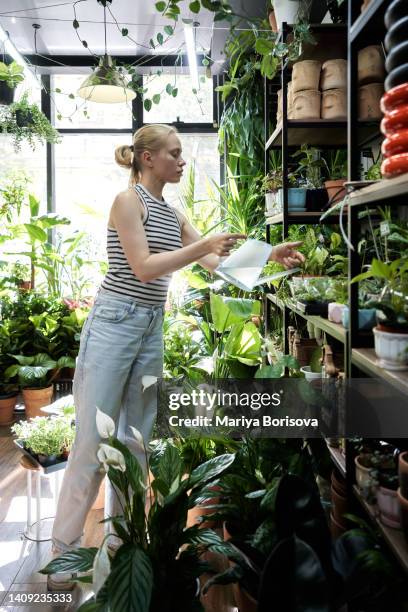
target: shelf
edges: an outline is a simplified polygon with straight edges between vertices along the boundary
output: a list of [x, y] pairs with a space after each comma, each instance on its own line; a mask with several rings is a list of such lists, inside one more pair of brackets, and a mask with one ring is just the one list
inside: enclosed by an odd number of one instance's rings
[[[288, 220], [289, 224], [319, 224], [323, 211], [319, 211], [317, 212], [300, 212], [288, 213]], [[271, 216], [266, 216], [265, 221], [267, 225], [271, 225], [278, 224], [283, 222], [283, 213], [279, 213]], [[331, 219], [331, 223], [338, 223], [338, 212], [329, 215], [324, 219]], [[325, 223], [329, 223], [326, 220]]]
[[370, 504], [363, 498], [357, 485], [353, 485], [353, 491], [357, 499], [368, 515], [371, 520], [379, 529], [384, 539], [405, 571], [408, 572], [408, 547], [403, 534], [402, 530], [390, 528], [382, 524], [378, 517], [378, 511], [376, 507]]
[[282, 309], [286, 307], [296, 314], [317, 327], [317, 328], [343, 343], [346, 343], [347, 335], [347, 330], [341, 325], [330, 321], [322, 317], [314, 315], [308, 315], [298, 310], [290, 300], [284, 302], [278, 298], [273, 294], [270, 293], [266, 295], [268, 299], [277, 306]]
[[384, 379], [386, 381], [404, 394], [408, 394], [408, 371], [397, 371], [387, 370], [379, 366], [377, 357], [373, 348], [353, 348], [351, 358], [353, 364], [370, 376]]
[[379, 202], [387, 201], [387, 205], [391, 203], [401, 203], [400, 200], [408, 202], [408, 173], [406, 173], [391, 179], [384, 179], [369, 186], [356, 191], [350, 195], [349, 205], [354, 206], [359, 206]]
[[330, 446], [326, 439], [327, 446], [332, 459], [337, 468], [343, 477], [346, 478], [346, 462], [344, 454], [337, 448]]
[[[288, 146], [300, 146], [305, 143], [312, 146], [328, 147], [333, 148], [340, 146], [346, 146], [347, 142], [347, 121], [334, 121], [321, 119], [312, 121], [302, 121], [288, 120]], [[280, 147], [282, 144], [282, 123], [279, 123], [271, 136], [268, 140], [265, 146], [266, 150], [273, 147]]]
[[349, 39], [352, 44], [354, 42], [364, 34], [364, 42], [370, 42], [370, 36], [376, 36], [379, 44], [384, 37], [383, 32], [385, 31], [384, 20], [384, 15], [387, 3], [385, 0], [372, 0], [367, 8], [356, 20], [353, 24], [350, 31]]

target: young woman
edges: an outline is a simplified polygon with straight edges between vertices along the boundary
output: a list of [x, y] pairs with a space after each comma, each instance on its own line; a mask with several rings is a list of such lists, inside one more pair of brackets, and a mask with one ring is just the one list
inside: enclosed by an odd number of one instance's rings
[[[129, 426], [137, 427], [148, 444], [156, 415], [156, 386], [142, 390], [142, 375], [162, 376], [163, 362], [162, 324], [168, 286], [173, 272], [196, 261], [211, 272], [218, 266], [220, 257], [227, 256], [238, 240], [246, 237], [240, 234], [221, 233], [202, 238], [181, 213], [173, 208], [163, 199], [162, 192], [166, 183], [176, 183], [180, 181], [185, 163], [176, 129], [163, 125], [149, 125], [141, 128], [134, 135], [132, 146], [121, 146], [115, 152], [116, 162], [131, 170], [131, 187], [116, 196], [110, 212], [107, 233], [107, 248], [109, 267], [82, 331], [74, 382], [74, 397], [76, 409], [76, 437], [65, 472], [52, 534], [54, 556], [79, 546], [87, 515], [96, 497], [103, 476], [97, 456], [100, 440], [96, 427], [96, 407], [110, 415], [116, 423], [118, 436], [137, 456], [138, 452]], [[290, 268], [304, 258], [294, 248], [300, 243], [287, 243], [274, 247], [271, 258]], [[53, 574], [47, 578], [49, 589], [63, 590], [74, 587], [68, 574]], [[104, 516], [121, 514], [116, 499], [108, 482]]]

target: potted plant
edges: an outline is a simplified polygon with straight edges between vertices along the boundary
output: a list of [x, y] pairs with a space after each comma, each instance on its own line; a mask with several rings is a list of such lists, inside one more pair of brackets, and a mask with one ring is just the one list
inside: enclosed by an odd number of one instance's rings
[[309, 365], [301, 367], [300, 371], [305, 375], [306, 380], [311, 381], [318, 380], [322, 378], [322, 352], [320, 347], [316, 347], [313, 352], [311, 360]]
[[344, 184], [347, 180], [347, 152], [343, 150], [335, 150], [337, 151], [332, 151], [325, 161], [329, 178], [324, 184], [327, 191], [329, 201], [329, 205], [333, 205], [344, 198], [346, 194]]
[[6, 371], [6, 375], [10, 377], [18, 376], [19, 382], [22, 390], [26, 414], [27, 418], [32, 418], [37, 416], [41, 416], [41, 408], [51, 403], [53, 392], [53, 382], [63, 367], [75, 367], [75, 360], [71, 357], [64, 356], [56, 361], [45, 353], [39, 353], [32, 356], [14, 355], [14, 359], [19, 363], [10, 366]]
[[380, 515], [380, 519], [383, 524], [389, 527], [397, 529], [401, 529], [400, 506], [397, 493], [399, 482], [398, 475], [395, 470], [387, 471], [380, 470], [375, 477], [377, 485], [377, 503]]
[[31, 290], [31, 282], [30, 277], [31, 275], [29, 266], [18, 261], [13, 263], [11, 269], [11, 279], [20, 290]]
[[310, 211], [318, 211], [322, 210], [327, 202], [327, 195], [323, 187], [322, 169], [325, 168], [325, 162], [320, 156], [319, 151], [315, 148], [305, 144], [293, 154], [293, 158], [299, 158], [296, 173], [303, 178], [307, 190], [306, 197], [306, 209]]
[[52, 125], [36, 104], [30, 104], [28, 101], [28, 94], [25, 92], [19, 102], [14, 102], [8, 108], [3, 108], [0, 117], [0, 127], [4, 133], [12, 134], [15, 151], [19, 151], [21, 147], [22, 142], [26, 140], [34, 151], [37, 143], [43, 144], [44, 142], [55, 143], [60, 142], [60, 136], [58, 132]]
[[66, 460], [73, 443], [75, 435], [75, 430], [72, 424], [72, 417], [63, 415], [55, 417], [40, 416], [36, 417], [29, 422], [25, 421], [15, 424], [12, 428], [12, 432], [17, 436], [18, 442], [22, 443], [24, 449], [30, 453], [39, 463], [45, 467], [52, 465], [60, 461]]
[[0, 62], [0, 105], [9, 105], [13, 102], [16, 88], [18, 84], [24, 80], [24, 68], [15, 61], [13, 61], [8, 65], [3, 62]]
[[[98, 453], [98, 459], [115, 489], [121, 494], [123, 501], [123, 515], [111, 517], [109, 521], [122, 541], [114, 555], [109, 554], [108, 545], [114, 534], [107, 534], [99, 548], [79, 548], [62, 555], [42, 569], [40, 573], [49, 574], [57, 572], [90, 571], [94, 594], [92, 603], [96, 606], [103, 605], [112, 610], [119, 610], [136, 598], [141, 612], [163, 612], [200, 610], [200, 599], [199, 577], [210, 569], [201, 557], [204, 552], [213, 549], [221, 553], [233, 551], [214, 531], [196, 526], [185, 528], [188, 508], [194, 506], [204, 486], [216, 480], [234, 461], [234, 454], [225, 454], [215, 457], [193, 469], [187, 478], [183, 479], [183, 463], [178, 449], [169, 441], [162, 444], [148, 456], [140, 432], [132, 428], [135, 439], [146, 458], [146, 474], [152, 473], [154, 478], [151, 484], [153, 498], [149, 509], [145, 507], [146, 488], [143, 468], [127, 447], [114, 437], [115, 425], [110, 417], [98, 410], [97, 427], [102, 439]], [[84, 606], [91, 605], [89, 600]]]
[[278, 30], [281, 30], [283, 22], [290, 24], [296, 24], [299, 19], [299, 13], [301, 5], [300, 0], [273, 0], [272, 4], [275, 15]]
[[377, 278], [383, 282], [383, 289], [378, 299], [373, 305], [377, 310], [377, 326], [373, 329], [375, 341], [375, 351], [382, 367], [392, 370], [408, 370], [408, 262], [400, 259], [387, 263], [377, 259], [373, 259], [368, 271], [364, 272], [353, 279], [352, 282], [357, 282], [369, 278]]
[[6, 372], [10, 364], [14, 363], [12, 358], [4, 354], [0, 354], [0, 426], [5, 426], [10, 424], [14, 421], [13, 416], [18, 394], [18, 384], [16, 376], [7, 375]]

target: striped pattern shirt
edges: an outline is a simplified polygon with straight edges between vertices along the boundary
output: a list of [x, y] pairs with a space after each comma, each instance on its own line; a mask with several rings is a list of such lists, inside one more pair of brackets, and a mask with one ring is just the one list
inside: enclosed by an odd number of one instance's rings
[[[141, 282], [131, 269], [122, 246], [116, 229], [108, 227], [107, 232], [107, 240], [108, 270], [102, 282], [101, 287], [110, 292], [131, 297], [144, 305], [164, 305], [167, 299], [168, 288], [172, 275], [171, 273], [145, 283]], [[135, 189], [144, 207], [143, 223], [149, 248], [151, 254], [175, 250], [183, 246], [181, 236], [181, 225], [174, 209], [165, 201], [156, 199], [140, 184], [136, 184]]]

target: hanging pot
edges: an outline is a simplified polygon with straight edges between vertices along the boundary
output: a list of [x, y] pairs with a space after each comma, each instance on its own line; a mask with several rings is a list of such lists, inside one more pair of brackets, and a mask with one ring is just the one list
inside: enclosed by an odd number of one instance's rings
[[358, 84], [361, 85], [379, 82], [383, 83], [385, 76], [384, 55], [381, 46], [377, 45], [371, 45], [361, 49], [358, 53]]
[[387, 30], [391, 29], [392, 25], [399, 20], [404, 17], [408, 16], [408, 5], [406, 0], [394, 0], [387, 9], [385, 15], [384, 22]]
[[394, 69], [387, 77], [384, 84], [385, 90], [388, 91], [396, 86], [408, 83], [408, 63], [406, 63]]
[[273, 7], [277, 24], [279, 31], [282, 27], [282, 23], [284, 22], [288, 24], [296, 24], [298, 21], [298, 15], [300, 7], [300, 0], [273, 0]]
[[408, 16], [405, 16], [394, 23], [388, 31], [385, 38], [384, 43], [387, 52], [390, 52], [392, 48], [397, 46], [400, 43], [405, 41], [406, 39], [408, 28]]
[[359, 88], [359, 112], [358, 116], [359, 120], [366, 121], [380, 120], [382, 118], [382, 114], [380, 106], [380, 102], [384, 91], [382, 83], [371, 83], [360, 87]]
[[319, 86], [321, 69], [322, 65], [320, 61], [310, 60], [302, 60], [304, 61], [297, 62], [293, 65], [292, 76], [292, 89], [293, 93], [306, 90], [318, 90]]
[[347, 119], [347, 94], [345, 89], [331, 89], [333, 90], [324, 91], [322, 94], [321, 116], [323, 119], [338, 120], [343, 120]]
[[321, 92], [317, 90], [309, 90], [305, 91], [301, 91], [293, 94], [293, 104], [290, 118], [296, 120], [311, 120], [320, 118]]
[[51, 404], [52, 400], [53, 390], [53, 386], [48, 386], [50, 387], [39, 389], [22, 389], [23, 398], [25, 406], [25, 411], [27, 419], [33, 418], [39, 416], [44, 416], [44, 414], [41, 410], [41, 408]]
[[324, 91], [332, 89], [340, 89], [347, 90], [347, 60], [343, 59], [332, 59], [334, 60], [329, 60], [323, 63], [320, 84], [320, 89]]
[[0, 81], [0, 105], [4, 105], [8, 106], [12, 104], [13, 103], [15, 94], [16, 88], [11, 88], [7, 85], [5, 81]]
[[27, 111], [21, 110], [20, 109], [15, 111], [15, 115], [16, 123], [18, 127], [29, 127], [33, 125], [33, 116], [31, 111]]

